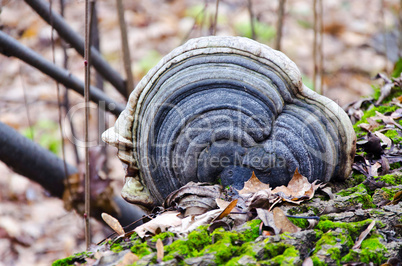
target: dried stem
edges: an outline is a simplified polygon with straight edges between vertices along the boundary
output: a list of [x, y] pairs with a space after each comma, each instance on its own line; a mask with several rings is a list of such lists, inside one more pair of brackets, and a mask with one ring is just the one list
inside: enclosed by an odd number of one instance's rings
[[248, 8], [250, 20], [250, 24], [252, 35], [252, 39], [254, 40], [256, 39], [256, 35], [254, 21], [255, 23], [254, 19], [254, 15], [252, 5], [252, 0], [248, 0]]
[[283, 25], [285, 9], [285, 4], [286, 0], [279, 0], [278, 14], [277, 29], [277, 36], [276, 38], [275, 49], [280, 50], [281, 50], [281, 41], [282, 37]]
[[89, 145], [88, 147], [89, 139], [89, 103], [90, 81], [90, 21], [93, 9], [94, 2], [89, 0], [85, 0], [85, 48], [84, 52], [85, 78], [85, 88], [84, 92], [85, 106], [85, 177], [84, 175], [85, 183], [85, 212], [84, 216], [85, 226], [85, 237], [87, 250], [89, 250], [90, 245], [91, 241], [90, 224], [90, 183], [89, 150]]
[[218, 0], [216, 0], [215, 13], [214, 21], [213, 24], [212, 35], [214, 36], [216, 35], [217, 25], [218, 14], [219, 4], [220, 1]]
[[122, 0], [116, 0], [118, 17], [119, 19], [119, 23], [121, 35], [121, 42], [123, 54], [124, 70], [125, 68], [126, 78], [126, 91], [127, 95], [130, 95], [134, 87], [133, 75], [132, 73], [131, 62], [131, 58], [129, 46], [128, 41], [127, 30], [124, 15], [124, 9], [123, 5]]
[[[313, 52], [313, 59], [314, 63], [313, 78], [313, 85], [314, 89], [317, 93], [322, 94], [323, 82], [323, 43], [322, 45], [323, 39], [323, 24], [322, 20], [323, 8], [322, 0], [313, 0], [314, 22], [314, 29]], [[316, 81], [319, 80], [319, 83]]]

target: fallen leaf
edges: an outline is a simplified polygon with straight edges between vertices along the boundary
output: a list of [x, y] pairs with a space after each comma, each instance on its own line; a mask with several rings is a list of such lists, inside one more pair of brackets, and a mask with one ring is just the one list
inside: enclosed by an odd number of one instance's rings
[[226, 201], [218, 198], [215, 199], [215, 200], [217, 204], [217, 206], [221, 209], [225, 209], [231, 202]]
[[402, 191], [399, 191], [396, 193], [395, 194], [392, 201], [391, 200], [390, 204], [394, 204], [394, 205], [401, 201], [402, 199]]
[[181, 224], [174, 226], [173, 226], [168, 230], [171, 232], [179, 234], [186, 234], [194, 230], [200, 226], [203, 225], [212, 223], [210, 222], [221, 213], [221, 209], [218, 209], [216, 210], [209, 211], [201, 215], [187, 217], [181, 220]]
[[353, 245], [352, 249], [358, 249], [360, 246], [362, 242], [367, 236], [373, 228], [376, 222], [375, 220], [370, 223], [370, 224], [360, 235], [354, 246]]
[[160, 263], [162, 262], [164, 255], [164, 247], [161, 239], [157, 239], [156, 247], [157, 253], [157, 262]]
[[152, 220], [135, 228], [134, 231], [142, 238], [144, 237], [147, 232], [149, 232], [153, 234], [155, 234], [158, 227], [163, 233], [167, 229], [171, 227], [179, 226], [182, 224], [182, 220], [178, 216], [180, 213], [176, 211], [169, 211], [164, 213], [163, 213]]
[[117, 219], [106, 213], [102, 213], [101, 216], [102, 218], [105, 222], [107, 224], [120, 236], [126, 235], [125, 234], [125, 232], [123, 228]]
[[309, 183], [308, 179], [299, 173], [297, 168], [294, 174], [288, 185], [289, 186], [281, 186], [276, 188], [271, 192], [281, 197], [285, 201], [297, 204], [299, 204], [303, 201], [312, 198], [314, 194], [315, 190], [321, 186], [314, 183], [313, 184]]
[[378, 170], [381, 166], [381, 163], [379, 162], [374, 163], [376, 164], [371, 165], [370, 170], [370, 175], [373, 176], [378, 176]]
[[139, 260], [139, 257], [131, 252], [127, 252], [129, 253], [125, 254], [123, 258], [116, 266], [121, 266], [130, 265]]
[[279, 228], [275, 226], [274, 216], [273, 212], [268, 211], [268, 210], [258, 208], [256, 209], [258, 218], [261, 219], [261, 220], [265, 226], [271, 229], [274, 233], [276, 235], [280, 234], [280, 230]]
[[383, 141], [387, 146], [389, 149], [392, 145], [392, 141], [391, 139], [380, 132], [377, 131], [373, 133], [375, 134], [375, 135], [381, 139], [381, 141]]
[[266, 184], [260, 181], [256, 176], [254, 172], [253, 171], [251, 178], [247, 181], [244, 184], [244, 188], [241, 190], [239, 192], [240, 196], [242, 194], [246, 194], [253, 193], [257, 192], [261, 190], [268, 189], [270, 188], [269, 184]]
[[301, 229], [295, 225], [287, 218], [285, 214], [280, 208], [276, 207], [275, 207], [272, 212], [273, 212], [273, 216], [275, 225], [280, 231], [280, 233], [286, 232], [295, 233], [299, 231], [301, 231]]
[[312, 259], [310, 258], [312, 257], [308, 257], [303, 261], [302, 266], [313, 266], [314, 264]]
[[279, 197], [280, 196], [272, 194], [271, 189], [266, 189], [256, 192], [255, 194], [248, 198], [246, 203], [249, 209], [256, 208], [269, 209], [272, 205]]
[[398, 122], [397, 124], [391, 116], [385, 116], [385, 115], [380, 113], [377, 111], [375, 111], [376, 115], [376, 116], [372, 118], [375, 119], [379, 119], [383, 120], [384, 123], [388, 125], [392, 125], [398, 127], [400, 129], [402, 129], [402, 127]]
[[236, 205], [238, 201], [238, 199], [236, 199], [231, 202], [230, 203], [217, 217], [212, 220], [212, 222], [217, 221], [215, 220], [219, 220], [223, 218], [228, 215], [229, 215], [229, 214]]

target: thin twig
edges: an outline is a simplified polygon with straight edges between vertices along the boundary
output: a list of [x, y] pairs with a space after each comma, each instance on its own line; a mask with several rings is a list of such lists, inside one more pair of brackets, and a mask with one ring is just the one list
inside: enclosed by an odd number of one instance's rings
[[388, 75], [390, 72], [388, 69], [388, 49], [387, 44], [388, 44], [386, 28], [385, 14], [384, 9], [385, 11], [385, 1], [383, 0], [381, 0], [380, 14], [382, 27], [383, 37], [384, 35], [383, 42], [385, 54], [384, 56], [385, 66], [385, 71]]
[[317, 74], [317, 31], [317, 8], [317, 0], [313, 0], [313, 18], [314, 16], [313, 27], [314, 32], [313, 41], [313, 90], [317, 92], [316, 80]]
[[256, 39], [256, 35], [254, 21], [255, 23], [254, 18], [254, 16], [252, 4], [252, 0], [248, 0], [248, 8], [250, 20], [250, 24], [252, 35], [252, 39], [254, 40]]
[[93, 8], [93, 1], [85, 0], [85, 50], [84, 54], [85, 76], [85, 89], [84, 93], [85, 105], [85, 177], [84, 175], [85, 183], [85, 212], [84, 216], [85, 226], [85, 237], [87, 250], [89, 250], [90, 245], [91, 241], [90, 224], [90, 183], [89, 150], [89, 145], [88, 147], [89, 139], [89, 103], [90, 81], [90, 23], [89, 23]]
[[[0, 30], [0, 53], [6, 56], [13, 56], [18, 58], [59, 82], [68, 88], [72, 89], [84, 96], [84, 83], [65, 69], [56, 66], [31, 49], [23, 45]], [[96, 103], [105, 105], [107, 110], [118, 116], [124, 109], [123, 105], [118, 103], [106, 95], [96, 87], [91, 86], [90, 97], [91, 101]]]
[[[57, 98], [58, 106], [58, 121], [61, 140], [61, 144], [62, 158], [63, 162], [65, 179], [68, 180], [68, 176], [67, 165], [65, 158], [66, 158], [65, 153], [65, 145], [63, 132], [62, 113], [61, 107], [60, 90], [60, 86], [59, 82], [56, 81]], [[51, 39], [52, 57], [52, 61], [54, 65], [56, 65], [55, 58], [55, 46], [54, 35], [53, 22], [51, 18], [51, 25], [50, 23], [51, 29]], [[50, 0], [49, 11], [50, 14], [52, 8], [53, 0]], [[66, 187], [70, 190], [70, 185]]]
[[283, 25], [285, 9], [285, 4], [286, 0], [278, 0], [279, 2], [278, 13], [277, 30], [277, 34], [275, 46], [275, 49], [280, 50], [281, 50], [281, 41], [282, 37]]
[[19, 68], [21, 83], [23, 89], [24, 103], [25, 108], [27, 115], [28, 125], [30, 130], [31, 138], [34, 142], [35, 141], [34, 136], [34, 131], [31, 118], [30, 117], [30, 109], [26, 93], [26, 89], [25, 84], [23, 78], [21, 67], [21, 65]]
[[398, 57], [401, 58], [402, 56], [402, 0], [400, 0], [400, 4], [398, 12], [399, 22], [399, 33], [398, 52]]
[[[59, 36], [65, 40], [82, 56], [84, 56], [84, 39], [74, 31], [71, 27], [58, 13], [53, 11], [49, 14], [49, 5], [46, 1], [42, 0], [24, 0], [27, 4], [33, 8], [46, 22], [50, 24], [50, 18], [53, 17], [53, 25]], [[122, 95], [126, 96], [126, 90], [125, 83], [123, 79], [118, 72], [113, 69], [107, 61], [103, 59], [99, 52], [93, 47], [91, 47], [91, 59], [93, 67], [102, 75], [104, 79], [110, 82]]]
[[214, 21], [213, 24], [212, 35], [214, 36], [216, 35], [217, 25], [218, 14], [219, 4], [220, 1], [218, 0], [216, 0], [215, 13]]
[[122, 47], [123, 55], [124, 68], [126, 73], [126, 92], [128, 97], [132, 91], [134, 87], [133, 75], [132, 73], [131, 62], [131, 58], [129, 46], [128, 41], [127, 30], [124, 15], [124, 9], [123, 5], [122, 0], [116, 0], [119, 23], [121, 35], [121, 43]]
[[320, 20], [319, 27], [319, 37], [320, 35], [319, 42], [318, 50], [319, 52], [319, 69], [320, 87], [320, 91], [322, 95], [325, 95], [323, 84], [324, 76], [324, 64], [323, 43], [323, 33], [324, 35], [323, 28], [323, 12], [324, 14], [323, 5], [323, 0], [319, 0], [319, 22]]
[[[71, 109], [70, 108], [69, 97], [68, 88], [67, 89], [64, 85], [64, 100], [62, 104], [67, 115], [69, 125], [72, 135], [72, 136], [76, 136], [75, 132], [75, 128], [73, 123], [71, 114], [67, 110]], [[67, 51], [66, 42], [63, 40], [61, 40], [61, 45], [63, 53], [63, 65], [64, 69], [68, 69], [68, 59], [69, 59]], [[72, 144], [76, 163], [77, 167], [80, 163], [80, 159], [78, 151], [77, 145], [73, 145]], [[64, 18], [65, 0], [60, 0], [60, 15]], [[67, 183], [68, 185], [69, 187], [69, 183]]]
[[[317, 93], [321, 94], [323, 93], [322, 89], [323, 85], [323, 48], [322, 44], [323, 40], [323, 25], [322, 21], [323, 7], [322, 0], [313, 0], [314, 23], [314, 28], [313, 51], [313, 59], [314, 63], [313, 78], [313, 85], [314, 89]], [[316, 81], [319, 80], [319, 83]]]

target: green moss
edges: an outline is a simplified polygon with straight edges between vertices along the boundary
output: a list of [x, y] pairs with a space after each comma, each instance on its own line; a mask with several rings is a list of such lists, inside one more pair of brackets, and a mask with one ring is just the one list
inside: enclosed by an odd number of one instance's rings
[[399, 135], [398, 131], [394, 130], [386, 130], [388, 131], [383, 134], [394, 141], [393, 142], [397, 144], [402, 142], [402, 136], [400, 135]]
[[354, 204], [361, 203], [363, 209], [374, 208], [375, 206], [372, 202], [372, 198], [369, 194], [364, 184], [360, 184], [358, 185], [341, 191], [336, 194], [344, 197], [349, 196], [351, 204]]
[[382, 114], [391, 113], [389, 112], [394, 112], [398, 107], [394, 105], [391, 106], [387, 105], [382, 105], [375, 107], [376, 106], [372, 106], [369, 110], [365, 111], [363, 116], [362, 117], [354, 126], [355, 132], [360, 132], [363, 130], [357, 125], [364, 123], [368, 123], [367, 120], [367, 118], [376, 116], [376, 111], [377, 111]]
[[363, 221], [357, 222], [347, 222], [349, 223], [337, 222], [330, 221], [328, 220], [320, 221], [315, 228], [324, 232], [324, 233], [330, 230], [334, 230], [337, 228], [341, 228], [346, 229], [349, 233], [351, 238], [353, 239], [357, 238], [360, 234], [372, 221], [371, 219], [368, 219]]
[[254, 219], [246, 223], [246, 224], [249, 228], [249, 229], [242, 232], [242, 233], [244, 236], [244, 240], [248, 242], [255, 240], [259, 235], [259, 226], [261, 222], [262, 221], [258, 219]]
[[383, 191], [384, 191], [384, 192], [388, 197], [388, 199], [392, 201], [395, 194], [396, 193], [401, 190], [398, 188], [388, 188], [384, 187], [380, 189]]
[[63, 259], [57, 260], [52, 263], [52, 266], [62, 266], [75, 265], [76, 261], [78, 263], [85, 263], [86, 261], [85, 259], [93, 256], [93, 253], [91, 252], [80, 252], [82, 253], [77, 253], [73, 255]]
[[343, 257], [342, 257], [341, 261], [344, 262], [360, 261], [361, 262], [368, 263], [372, 262], [376, 264], [380, 264], [384, 263], [387, 259], [386, 255], [387, 251], [386, 247], [380, 242], [381, 236], [377, 234], [373, 234], [364, 240], [361, 245], [360, 249], [350, 249], [349, 253]]
[[[341, 253], [344, 252], [347, 247], [351, 247], [353, 244], [353, 240], [345, 229], [343, 229], [342, 232], [329, 231], [323, 234], [316, 244], [314, 252], [312, 258], [313, 262], [317, 261], [317, 265], [322, 265], [322, 262], [319, 257], [325, 255], [335, 261], [337, 265], [340, 265], [341, 257]], [[313, 264], [316, 265], [316, 263]]]
[[212, 245], [211, 238], [208, 233], [206, 226], [202, 226], [197, 229], [191, 232], [186, 239], [181, 239], [174, 241], [171, 245], [165, 246], [165, 255], [163, 260], [166, 261], [173, 259], [178, 255], [185, 257], [196, 257], [201, 255], [201, 250], [206, 246]]
[[349, 196], [355, 193], [365, 193], [367, 192], [366, 188], [363, 184], [359, 184], [359, 185], [353, 187], [347, 188], [349, 189], [342, 190], [336, 194], [344, 197], [346, 196]]
[[402, 163], [398, 162], [390, 164], [390, 170], [393, 170], [398, 169], [402, 167]]
[[174, 233], [167, 231], [168, 232], [164, 232], [156, 235], [151, 238], [152, 243], [153, 242], [155, 242], [159, 239], [163, 240], [169, 237], [174, 237]]
[[270, 262], [280, 265], [294, 265], [295, 263], [299, 258], [299, 251], [292, 246], [287, 248], [286, 248], [283, 254], [277, 256], [271, 259]]
[[308, 223], [307, 219], [299, 218], [293, 218], [289, 217], [288, 219], [294, 224], [299, 227], [303, 229], [306, 229], [309, 225], [309, 221]]
[[[357, 185], [361, 183], [366, 179], [365, 175], [361, 174], [360, 172], [354, 171], [353, 170], [351, 178], [347, 179], [346, 181], [349, 187], [352, 186], [352, 187]], [[363, 156], [364, 156], [364, 154], [360, 155]]]
[[399, 185], [402, 184], [402, 175], [388, 174], [387, 175], [375, 177], [374, 178], [381, 181], [393, 186]]
[[294, 215], [304, 213], [306, 213], [311, 210], [315, 215], [319, 214], [319, 210], [315, 207], [304, 205], [300, 205], [302, 206], [296, 206], [288, 210], [288, 212], [290, 215]]
[[152, 253], [152, 251], [146, 242], [144, 242], [139, 238], [136, 239], [131, 241], [131, 246], [130, 248], [131, 252], [132, 252], [141, 258], [144, 256]]

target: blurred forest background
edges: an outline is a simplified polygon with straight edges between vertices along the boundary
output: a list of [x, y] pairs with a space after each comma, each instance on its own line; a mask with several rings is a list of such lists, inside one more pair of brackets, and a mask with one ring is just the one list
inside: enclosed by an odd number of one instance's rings
[[[372, 78], [380, 72], [389, 74], [398, 58], [401, 13], [399, 0], [368, 0], [360, 1], [322, 0], [323, 5], [322, 22], [322, 42], [323, 56], [321, 93], [336, 101], [342, 106], [372, 93], [372, 87], [379, 83]], [[66, 211], [62, 200], [51, 197], [41, 186], [15, 173], [0, 161], [0, 265], [47, 265], [54, 260], [85, 250], [83, 218], [74, 211]], [[190, 38], [211, 35], [216, 30], [213, 26], [216, 12], [216, 1], [176, 0], [162, 0], [132, 1], [123, 1], [128, 34], [132, 71], [135, 84], [166, 54]], [[0, 122], [5, 123], [61, 157], [61, 136], [59, 128], [59, 113], [56, 82], [34, 68], [14, 58], [0, 55]], [[67, 62], [67, 70], [84, 80], [84, 61], [74, 49], [67, 47], [64, 54], [62, 40], [54, 33], [55, 52], [52, 48], [51, 27], [38, 16], [23, 0], [0, 0], [0, 30], [7, 34], [51, 61], [55, 59], [56, 65], [63, 67]], [[276, 48], [279, 0], [220, 0], [217, 17], [216, 35], [237, 35], [252, 38]], [[303, 75], [303, 82], [313, 88], [314, 62], [313, 58], [314, 24], [313, 0], [286, 0], [283, 17], [282, 36], [280, 49], [297, 64]], [[101, 55], [124, 77], [120, 31], [115, 0], [96, 1], [97, 17]], [[63, 133], [66, 161], [78, 167], [77, 160], [84, 161], [84, 152], [82, 148], [74, 149], [74, 139], [84, 140], [84, 111], [73, 108], [84, 102], [77, 92], [69, 91], [70, 110], [74, 110], [70, 120], [65, 118], [67, 112], [62, 112]], [[84, 37], [84, 0], [64, 0], [64, 18], [76, 32]], [[96, 105], [92, 104], [90, 139], [100, 146], [105, 146], [99, 139], [102, 130], [113, 125], [116, 117], [109, 113], [100, 113], [106, 124], [98, 125]], [[115, 156], [116, 149], [107, 148], [107, 178], [113, 179], [113, 186], [118, 194], [124, 174], [120, 163]], [[103, 85], [105, 93], [115, 101], [125, 104], [125, 98], [115, 91], [111, 85], [97, 80], [93, 71], [92, 84]], [[107, 233], [102, 224], [93, 219], [92, 223], [93, 243], [102, 240]], [[60, 11], [60, 1], [52, 0], [53, 10]], [[66, 97], [62, 86], [61, 102]], [[76, 131], [72, 135], [71, 123]]]

